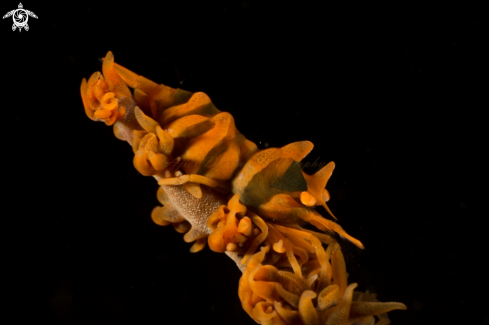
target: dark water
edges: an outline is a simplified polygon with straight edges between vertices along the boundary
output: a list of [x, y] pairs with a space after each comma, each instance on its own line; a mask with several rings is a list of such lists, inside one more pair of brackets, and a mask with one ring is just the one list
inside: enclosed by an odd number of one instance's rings
[[[359, 282], [359, 289], [378, 293], [379, 300], [404, 302], [409, 310], [389, 313], [393, 324], [487, 324], [487, 283], [485, 212], [481, 207], [486, 191], [484, 182], [488, 116], [482, 68], [487, 54], [482, 45], [487, 39], [487, 24], [477, 16], [477, 10], [402, 7], [382, 8], [369, 7], [341, 8], [322, 4], [284, 1], [266, 5], [255, 1], [203, 1], [174, 3], [104, 6], [88, 3], [65, 6], [24, 3], [39, 19], [29, 18], [30, 31], [12, 32], [10, 19], [2, 20], [3, 104], [5, 132], [3, 149], [5, 208], [2, 214], [2, 268], [4, 272], [0, 316], [10, 324], [24, 323], [27, 319], [57, 324], [254, 324], [241, 307], [237, 293], [240, 272], [226, 256], [207, 250], [193, 255], [179, 233], [168, 227], [158, 227], [149, 219], [152, 208], [157, 205], [155, 180], [139, 175], [132, 165], [132, 148], [113, 137], [112, 130], [85, 117], [78, 89], [82, 78], [101, 68], [98, 60], [111, 49], [117, 62], [157, 82], [192, 91], [205, 91], [220, 110], [231, 112], [240, 131], [261, 148], [282, 146], [294, 141], [311, 140], [316, 146], [307, 161], [336, 162], [336, 168], [328, 185], [332, 198], [329, 205], [346, 231], [366, 244], [366, 251], [350, 249], [345, 253], [351, 281]], [[3, 11], [14, 9], [15, 2]]]

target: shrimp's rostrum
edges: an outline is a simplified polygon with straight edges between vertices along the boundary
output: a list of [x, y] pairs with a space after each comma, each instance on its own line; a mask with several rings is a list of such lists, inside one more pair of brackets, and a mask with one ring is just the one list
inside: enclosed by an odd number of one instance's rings
[[[314, 148], [310, 141], [295, 142], [283, 147], [261, 150], [237, 130], [232, 115], [217, 109], [206, 94], [201, 92], [193, 93], [158, 84], [115, 63], [113, 54], [108, 52], [103, 62], [102, 73], [96, 71], [88, 80], [82, 79], [81, 94], [86, 114], [91, 119], [113, 126], [115, 137], [131, 144], [134, 154], [133, 165], [142, 175], [154, 177], [160, 186], [156, 196], [162, 206], [154, 208], [150, 218], [157, 224], [163, 226], [172, 224], [177, 231], [184, 233], [185, 242], [193, 242], [190, 252], [199, 252], [208, 244], [211, 250], [225, 253], [234, 260], [242, 273], [237, 292], [244, 309], [258, 324], [388, 324], [387, 312], [396, 309], [406, 309], [405, 304], [394, 302], [380, 303], [374, 295], [355, 291], [356, 283], [348, 284], [345, 263], [338, 238], [342, 237], [363, 250], [363, 243], [351, 236], [337, 223], [320, 215], [314, 207], [321, 204], [335, 220], [327, 204], [330, 195], [325, 188], [335, 166], [332, 161], [313, 175], [306, 174], [300, 167], [300, 162]], [[308, 222], [319, 230], [313, 231], [300, 227]]]

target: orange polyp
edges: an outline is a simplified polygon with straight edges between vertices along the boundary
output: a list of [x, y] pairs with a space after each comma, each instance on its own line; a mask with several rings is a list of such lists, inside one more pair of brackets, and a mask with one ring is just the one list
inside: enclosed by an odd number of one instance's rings
[[164, 130], [159, 126], [157, 126], [156, 129], [156, 134], [158, 138], [159, 142], [159, 148], [158, 148], [160, 152], [167, 156], [170, 156], [173, 151], [174, 145], [174, 139]]
[[145, 176], [150, 176], [155, 175], [156, 171], [150, 164], [147, 159], [144, 149], [139, 149], [141, 150], [138, 150], [134, 157], [133, 162], [134, 166], [138, 172]]
[[136, 102], [136, 106], [138, 106], [146, 115], [151, 114], [151, 111], [149, 98], [148, 94], [139, 89], [135, 88], [133, 92], [133, 95]]
[[225, 230], [223, 234], [224, 241], [227, 243], [231, 242], [236, 236], [237, 234], [237, 223], [236, 212], [235, 210], [231, 210], [228, 215], [226, 221], [225, 226]]
[[160, 118], [161, 125], [165, 125], [172, 122], [181, 117], [188, 115], [196, 114], [206, 116], [213, 116], [221, 112], [215, 108], [210, 99], [206, 94], [201, 92], [198, 92], [193, 94], [187, 103], [182, 104], [166, 109], [162, 114]]
[[238, 246], [234, 243], [229, 243], [228, 245], [227, 243], [226, 250], [229, 251], [236, 251], [237, 247]]
[[300, 318], [299, 312], [295, 310], [290, 310], [283, 307], [282, 308], [282, 304], [276, 301], [275, 300], [274, 305], [275, 310], [279, 315], [286, 323], [287, 324], [298, 324], [302, 321]]
[[238, 221], [236, 214], [236, 210], [227, 210], [232, 205], [236, 205], [232, 198], [228, 203], [228, 207], [223, 206], [219, 207], [218, 211], [210, 216], [207, 223], [208, 227], [213, 230], [209, 237], [209, 245], [211, 249], [218, 252], [229, 251], [236, 251], [238, 247], [242, 247], [242, 245], [248, 239], [240, 233], [237, 225]]
[[94, 112], [91, 108], [87, 97], [87, 83], [85, 78], [83, 78], [82, 81], [82, 83], [80, 87], [80, 91], [84, 108], [85, 110], [86, 115], [92, 120], [94, 120]]
[[[350, 315], [354, 319], [359, 319], [370, 316], [377, 315], [381, 315], [393, 310], [398, 309], [402, 310], [406, 310], [407, 308], [404, 304], [395, 302], [389, 302], [381, 303], [376, 300], [374, 294], [370, 294], [370, 299], [375, 301], [361, 303], [357, 301], [353, 301], [350, 308]], [[384, 318], [388, 320], [387, 316]], [[358, 291], [354, 293], [359, 293]], [[363, 294], [366, 296], [368, 294]]]
[[226, 251], [226, 246], [223, 236], [225, 230], [225, 226], [224, 223], [219, 223], [216, 229], [210, 234], [208, 238], [209, 246], [214, 252], [222, 252]]
[[222, 205], [208, 218], [207, 223], [207, 227], [212, 230], [214, 230], [217, 228], [218, 224], [226, 215], [227, 207], [224, 205]]
[[195, 253], [200, 251], [205, 248], [207, 240], [205, 239], [207, 238], [200, 238], [191, 246], [190, 251], [190, 252]]
[[157, 207], [152, 210], [151, 217], [154, 223], [158, 224], [156, 225], [165, 226], [171, 224], [171, 223], [172, 222], [161, 219], [158, 215], [158, 211], [162, 208], [161, 207]]
[[186, 233], [190, 230], [191, 226], [189, 222], [187, 221], [183, 221], [178, 223], [173, 223], [173, 225], [176, 231], [180, 233]]
[[132, 88], [136, 88], [148, 94], [158, 88], [158, 84], [142, 76], [138, 75], [114, 62], [113, 66], [115, 70], [128, 86]]
[[[292, 249], [291, 245], [281, 233], [275, 229], [273, 225], [267, 224], [269, 231], [270, 237], [274, 238], [274, 239], [281, 243], [276, 246], [280, 252], [283, 248], [289, 262], [293, 270], [295, 275], [302, 278], [302, 273], [301, 269]], [[275, 243], [274, 245], [274, 251], [275, 249]]]
[[111, 91], [115, 93], [117, 97], [122, 99], [131, 98], [131, 94], [127, 86], [127, 85], [116, 71], [114, 67], [114, 58], [113, 53], [109, 51], [106, 56], [103, 62], [102, 68], [103, 76], [109, 87], [109, 91]]
[[279, 241], [273, 244], [273, 248], [276, 252], [280, 253], [284, 253], [286, 250], [283, 245], [283, 241], [281, 238]]
[[322, 291], [321, 292], [318, 297], [318, 310], [322, 310], [320, 311], [326, 310], [335, 306], [338, 305], [339, 301], [339, 297], [341, 297], [339, 287], [339, 286], [335, 284], [329, 286]]
[[[119, 105], [119, 99], [121, 99], [125, 102], [132, 102], [130, 93], [126, 85], [112, 72], [109, 61], [109, 66], [105, 66], [104, 74], [110, 78], [108, 80], [98, 72], [94, 73], [87, 82], [83, 79], [80, 89], [86, 113], [89, 118], [93, 120], [101, 120], [107, 125], [113, 125], [116, 121], [121, 119], [125, 116], [126, 112], [125, 108]], [[117, 110], [118, 107], [122, 107]]]
[[108, 92], [104, 94], [101, 100], [101, 104], [104, 110], [112, 110], [118, 107], [118, 104], [117, 99], [114, 98], [115, 94], [112, 92]]
[[[231, 210], [235, 210], [237, 214], [238, 213], [245, 214], [247, 210], [246, 206], [240, 203], [239, 200], [240, 195], [239, 194], [236, 194], [229, 200], [228, 205], [229, 209]], [[250, 224], [251, 224], [251, 220], [248, 218], [245, 219], [250, 220]]]
[[[182, 159], [191, 163], [184, 165], [185, 172], [189, 174], [197, 174], [201, 168], [209, 169], [204, 166], [209, 162], [205, 160], [208, 156], [209, 152], [224, 140], [230, 128], [234, 128], [234, 123], [230, 113], [220, 113], [212, 118], [211, 121], [215, 123], [214, 127], [205, 133], [190, 140], [188, 144], [188, 148], [182, 156]], [[222, 167], [227, 168], [227, 165]], [[238, 160], [234, 163], [237, 164]]]
[[337, 308], [332, 308], [327, 311], [333, 311], [330, 313], [324, 313], [331, 318], [339, 319], [337, 324], [344, 324], [347, 320], [350, 312], [350, 308], [354, 290], [357, 286], [357, 283], [353, 283], [348, 286], [343, 295], [339, 295], [343, 297], [342, 298]]
[[342, 297], [347, 287], [346, 267], [343, 255], [340, 248], [332, 253], [331, 263], [332, 267], [332, 275], [334, 284], [338, 285], [339, 289], [339, 295]]
[[300, 298], [299, 305], [299, 313], [302, 320], [305, 325], [319, 325], [319, 321], [317, 313], [315, 310], [312, 300], [318, 296], [314, 291], [308, 290], [303, 292]]
[[260, 302], [256, 304], [256, 308], [253, 309], [253, 317], [261, 324], [270, 324], [270, 322], [275, 315], [275, 313], [268, 313], [266, 312], [266, 308], [268, 308], [269, 304], [262, 302]]
[[313, 236], [318, 239], [321, 243], [328, 245], [335, 242], [335, 240], [330, 234], [326, 234], [317, 232], [307, 229], [301, 228], [303, 227], [298, 227], [299, 230], [303, 232]]
[[94, 116], [99, 119], [104, 119], [109, 118], [112, 114], [113, 113], [109, 110], [107, 110], [101, 109], [103, 110], [98, 110], [94, 112]]
[[160, 153], [156, 152], [150, 151], [147, 156], [148, 160], [150, 161], [152, 166], [156, 171], [160, 171], [165, 169], [169, 164], [168, 158], [164, 155]]
[[318, 277], [318, 276], [317, 272], [316, 274], [310, 275], [309, 276], [306, 281], [309, 287], [313, 287], [314, 284]]
[[[232, 178], [234, 174], [236, 169], [238, 168], [241, 154], [239, 145], [234, 141], [230, 141], [224, 151], [213, 157], [209, 157], [209, 153], [205, 160], [205, 164], [203, 165], [205, 176], [223, 182], [227, 181]], [[223, 140], [227, 143], [226, 139]]]
[[133, 139], [132, 144], [133, 153], [136, 154], [136, 153], [140, 148], [140, 144], [141, 142], [148, 133], [146, 131], [134, 130], [132, 131], [133, 135]]
[[120, 105], [119, 108], [118, 112], [118, 116], [121, 118], [125, 117], [126, 113], [126, 110], [124, 106]]
[[260, 228], [261, 232], [253, 241], [241, 261], [241, 264], [245, 264], [247, 263], [249, 259], [259, 246], [261, 244], [264, 242], [268, 235], [268, 227], [264, 221], [259, 217], [251, 213], [250, 217], [254, 224], [255, 224]]
[[[93, 85], [93, 94], [98, 101], [102, 102], [104, 95], [107, 94], [109, 88], [102, 75], [98, 74], [99, 79], [96, 80]], [[110, 92], [108, 92], [112, 94], [114, 93]]]
[[216, 125], [207, 117], [199, 115], [189, 115], [180, 118], [167, 125], [167, 131], [171, 136], [173, 138], [192, 138], [204, 133]]
[[104, 121], [106, 125], [110, 126], [114, 124], [120, 116], [121, 117], [122, 117], [117, 110], [113, 110], [115, 111], [111, 111], [112, 113], [110, 117]]
[[243, 217], [239, 222], [237, 231], [242, 234], [246, 236], [250, 236], [252, 233], [252, 223], [250, 218], [246, 217]]
[[136, 106], [134, 109], [134, 114], [138, 122], [144, 130], [145, 130], [152, 133], [156, 133], [156, 127], [159, 127], [159, 125], [156, 121], [144, 114], [140, 108]]

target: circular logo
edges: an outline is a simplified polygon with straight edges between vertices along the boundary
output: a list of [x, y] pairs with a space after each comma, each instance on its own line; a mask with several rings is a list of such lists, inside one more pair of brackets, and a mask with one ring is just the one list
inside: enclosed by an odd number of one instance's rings
[[21, 9], [16, 9], [13, 15], [13, 19], [14, 23], [17, 27], [22, 28], [26, 25], [28, 20], [28, 16], [25, 10]]
[[3, 17], [3, 19], [7, 18], [11, 16], [12, 16], [13, 20], [12, 30], [14, 31], [18, 28], [19, 32], [24, 28], [27, 32], [29, 29], [29, 27], [27, 23], [28, 21], [29, 16], [30, 16], [37, 19], [38, 17], [31, 11], [23, 9], [23, 7], [22, 3], [19, 3], [18, 8], [10, 11], [6, 14]]

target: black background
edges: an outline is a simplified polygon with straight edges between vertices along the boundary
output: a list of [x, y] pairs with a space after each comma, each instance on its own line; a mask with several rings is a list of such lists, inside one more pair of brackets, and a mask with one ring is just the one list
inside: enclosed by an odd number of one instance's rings
[[[27, 320], [57, 324], [254, 324], [242, 309], [237, 294], [240, 272], [227, 256], [207, 250], [195, 254], [188, 253], [190, 246], [172, 228], [153, 225], [149, 213], [157, 204], [155, 179], [139, 175], [132, 165], [132, 148], [114, 137], [111, 128], [86, 118], [79, 93], [80, 80], [101, 69], [100, 59], [111, 49], [118, 63], [157, 82], [191, 91], [205, 91], [220, 110], [231, 112], [240, 131], [261, 148], [281, 146], [299, 140], [311, 140], [316, 146], [306, 161], [336, 162], [336, 169], [327, 187], [332, 194], [330, 205], [343, 228], [367, 246], [363, 253], [350, 248], [346, 253], [351, 282], [359, 282], [359, 289], [377, 292], [379, 300], [404, 302], [409, 310], [389, 313], [393, 324], [487, 324], [487, 211], [481, 208], [486, 199], [487, 109], [487, 75], [482, 69], [487, 63], [487, 23], [479, 18], [482, 9], [456, 6], [377, 5], [334, 5], [305, 1], [160, 1], [158, 5], [142, 2], [60, 4], [23, 1], [24, 8], [33, 11], [39, 18], [29, 18], [30, 31], [11, 32], [11, 18], [0, 21], [2, 75], [3, 179], [1, 245], [2, 268], [0, 318], [7, 324], [23, 323]], [[17, 7], [17, 2], [4, 1], [0, 9], [5, 13]]]

